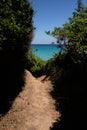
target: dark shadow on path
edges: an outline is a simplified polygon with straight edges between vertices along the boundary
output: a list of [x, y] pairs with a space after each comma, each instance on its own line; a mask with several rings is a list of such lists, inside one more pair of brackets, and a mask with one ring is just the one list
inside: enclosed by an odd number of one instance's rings
[[25, 51], [23, 46], [20, 44], [16, 44], [18, 45], [13, 46], [13, 43], [12, 45], [8, 42], [10, 44], [5, 43], [3, 44], [2, 49], [1, 51], [0, 49], [0, 114], [5, 114], [10, 108], [12, 104], [12, 103], [16, 97], [22, 89], [22, 88], [24, 85], [24, 72], [26, 60], [26, 55], [25, 55], [28, 49], [29, 48], [25, 49], [27, 50]]
[[22, 89], [24, 85], [24, 68], [21, 66], [11, 64], [9, 65], [7, 64], [3, 65], [5, 64], [0, 64], [0, 114], [5, 114], [10, 108], [12, 104], [12, 103], [16, 97]]

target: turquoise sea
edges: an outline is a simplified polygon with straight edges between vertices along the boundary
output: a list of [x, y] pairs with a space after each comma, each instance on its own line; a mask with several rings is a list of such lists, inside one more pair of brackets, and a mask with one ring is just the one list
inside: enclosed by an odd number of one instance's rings
[[60, 50], [56, 44], [31, 44], [31, 49], [32, 49], [34, 54], [40, 57], [41, 59], [46, 60], [47, 60], [53, 57], [54, 54], [59, 52], [59, 50]]

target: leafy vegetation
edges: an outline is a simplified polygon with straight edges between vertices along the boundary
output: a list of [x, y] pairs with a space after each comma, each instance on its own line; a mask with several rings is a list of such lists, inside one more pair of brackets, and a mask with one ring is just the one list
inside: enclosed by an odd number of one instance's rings
[[[87, 78], [86, 73], [87, 75], [87, 26], [87, 9], [82, 2], [82, 0], [78, 0], [77, 5], [77, 7], [73, 13], [72, 17], [68, 19], [70, 20], [61, 27], [55, 27], [53, 31], [52, 32], [48, 31], [46, 31], [47, 34], [52, 36], [56, 38], [58, 45], [63, 51], [58, 54], [50, 60], [48, 62], [46, 67], [47, 71], [46, 70], [47, 73], [50, 77], [52, 81], [54, 86], [54, 90], [52, 94], [57, 100], [58, 103], [57, 106], [60, 110], [62, 114], [61, 120], [59, 124], [58, 123], [58, 128], [62, 130], [67, 129], [72, 129], [76, 128], [79, 129], [84, 127], [85, 128], [87, 120], [84, 120], [86, 113], [87, 115], [86, 109], [87, 109], [86, 105], [87, 101], [86, 94], [87, 91], [85, 90], [87, 89], [85, 83], [86, 85]], [[67, 48], [65, 49], [63, 49], [61, 45], [63, 45], [64, 48]]]
[[86, 8], [82, 2], [82, 0], [78, 0], [77, 7], [73, 13], [72, 17], [69, 18], [68, 22], [67, 22], [61, 27], [55, 27], [53, 31], [52, 32], [48, 31], [46, 31], [47, 34], [52, 36], [56, 38], [57, 40], [58, 46], [61, 47], [61, 43], [63, 43], [63, 46], [67, 46], [65, 47], [69, 49], [71, 47], [68, 45], [73, 45], [78, 51], [78, 53], [81, 53], [81, 51], [84, 51], [84, 53], [87, 53], [86, 51], [87, 47], [87, 26], [86, 28], [87, 22], [87, 6]]
[[[76, 64], [86, 63], [87, 59], [87, 26], [86, 28], [87, 22], [87, 7], [84, 6], [81, 0], [78, 0], [77, 7], [73, 13], [73, 15], [70, 19], [69, 17], [69, 21], [62, 26], [64, 27], [55, 27], [53, 31], [52, 32], [48, 31], [46, 31], [47, 34], [52, 36], [56, 38], [58, 43], [58, 45], [62, 50], [63, 48], [63, 53], [60, 52], [57, 59], [60, 57], [60, 58], [62, 62], [62, 56], [67, 56], [69, 57], [67, 62], [66, 65], [68, 64], [72, 65], [72, 63], [74, 64], [78, 63]], [[63, 47], [64, 45], [64, 49]]]
[[27, 0], [0, 0], [0, 113], [4, 113], [8, 111], [10, 106], [11, 106], [12, 102], [17, 95], [22, 89], [22, 86], [23, 88], [25, 82], [24, 77], [24, 72], [25, 66], [27, 59], [28, 52], [30, 41], [31, 43], [34, 28], [33, 25], [33, 19], [34, 11], [31, 6], [30, 2]]
[[43, 75], [45, 72], [45, 66], [46, 62], [41, 59], [37, 56], [32, 53], [32, 50], [30, 50], [28, 54], [28, 59], [26, 64], [26, 68], [36, 77]]
[[[11, 60], [11, 62], [15, 62], [14, 61], [13, 59], [18, 58], [19, 62], [24, 61], [26, 58], [26, 52], [27, 52], [29, 47], [29, 43], [31, 40], [33, 28], [34, 28], [32, 23], [33, 23], [32, 19], [34, 11], [33, 10], [28, 0], [10, 0], [1, 0], [0, 3], [0, 55], [4, 55], [5, 56], [8, 58], [5, 59], [6, 61], [7, 64], [7, 59]], [[8, 57], [7, 57], [7, 52], [9, 54]], [[3, 59], [6, 57], [2, 58]]]

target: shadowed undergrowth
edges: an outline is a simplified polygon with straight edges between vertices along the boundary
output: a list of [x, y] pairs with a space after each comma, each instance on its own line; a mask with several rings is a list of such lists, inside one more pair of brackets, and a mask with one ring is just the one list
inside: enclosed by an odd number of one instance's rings
[[[86, 94], [87, 90], [86, 85], [87, 79], [86, 75], [87, 73], [87, 69], [86, 64], [82, 64], [84, 65], [76, 65], [71, 68], [66, 74], [65, 76], [64, 74], [61, 80], [56, 80], [54, 84], [54, 90], [52, 94], [52, 95], [57, 101], [57, 107], [60, 111], [61, 113], [61, 117], [60, 122], [54, 124], [54, 127], [50, 130], [55, 130], [60, 129], [58, 130], [63, 130], [67, 129], [68, 130], [72, 130], [76, 128], [77, 129], [83, 129], [87, 128], [87, 118], [86, 120], [87, 114], [87, 99]], [[57, 76], [56, 79], [58, 78]]]

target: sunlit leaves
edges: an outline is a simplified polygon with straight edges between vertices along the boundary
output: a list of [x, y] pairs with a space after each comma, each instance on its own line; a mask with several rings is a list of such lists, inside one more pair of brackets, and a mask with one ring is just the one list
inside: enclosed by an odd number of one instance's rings
[[[57, 40], [58, 45], [62, 43], [64, 44], [62, 45], [66, 44], [67, 50], [72, 57], [72, 59], [73, 59], [78, 62], [82, 62], [81, 61], [86, 59], [87, 58], [86, 54], [87, 56], [87, 6], [86, 8], [82, 2], [82, 0], [78, 0], [77, 4], [77, 8], [75, 10], [72, 14], [72, 17], [69, 18], [67, 23], [63, 24], [63, 26], [61, 27], [55, 27], [53, 31], [50, 32], [49, 30], [47, 34], [52, 36], [56, 38]], [[75, 49], [70, 49], [73, 47]]]
[[0, 1], [0, 42], [2, 42], [3, 44], [4, 40], [9, 40], [7, 41], [14, 39], [15, 39], [15, 41], [18, 39], [22, 39], [22, 41], [24, 37], [25, 38], [28, 34], [32, 32], [33, 28], [33, 24], [32, 26], [33, 20], [32, 22], [33, 12], [34, 12], [30, 4], [27, 0], [23, 1], [25, 0], [5, 0], [3, 1], [4, 0]]

